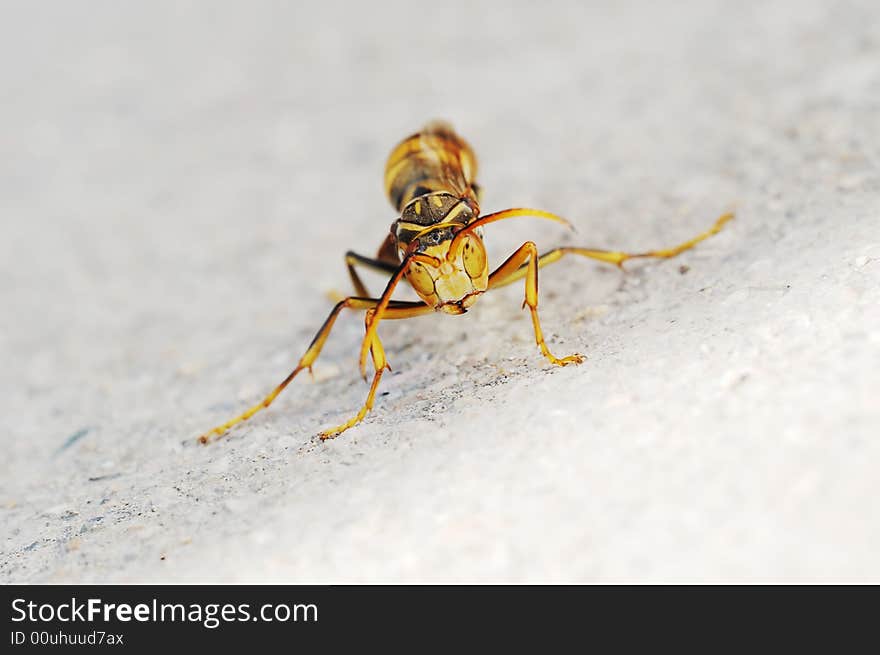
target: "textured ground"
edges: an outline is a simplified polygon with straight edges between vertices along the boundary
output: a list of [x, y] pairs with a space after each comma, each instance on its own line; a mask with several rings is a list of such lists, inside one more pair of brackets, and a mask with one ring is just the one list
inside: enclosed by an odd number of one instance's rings
[[[606, 3], [426, 4], [185, 3], [5, 5], [0, 26], [0, 218], [0, 399], [0, 580], [11, 582], [774, 581], [880, 581], [880, 439], [880, 9], [869, 2], [639, 3], [604, 9]], [[542, 316], [556, 353], [585, 352], [585, 364], [552, 371], [535, 350], [518, 286], [485, 297], [464, 317], [431, 316], [381, 327], [394, 374], [387, 376], [377, 408], [364, 424], [332, 442], [317, 443], [316, 432], [349, 417], [367, 392], [354, 371], [361, 319], [341, 319], [312, 380], [298, 380], [271, 410], [211, 448], [194, 444], [197, 433], [251, 404], [291, 369], [330, 306], [327, 291], [348, 289], [341, 256], [348, 247], [372, 253], [394, 216], [380, 192], [383, 160], [395, 142], [435, 116], [450, 119], [478, 150], [486, 210], [529, 204], [565, 213], [580, 229], [576, 236], [541, 221], [514, 221], [486, 230], [495, 263], [525, 240], [640, 249], [673, 244], [698, 232], [735, 205], [738, 218], [722, 234], [672, 262], [634, 264], [627, 274], [586, 261], [565, 261], [542, 272]]]

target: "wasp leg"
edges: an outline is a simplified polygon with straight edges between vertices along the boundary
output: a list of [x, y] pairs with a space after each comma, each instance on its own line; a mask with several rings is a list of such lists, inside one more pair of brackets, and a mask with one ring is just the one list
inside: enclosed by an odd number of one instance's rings
[[[381, 299], [358, 297], [347, 297], [336, 304], [313, 339], [309, 347], [293, 371], [268, 395], [260, 402], [241, 414], [223, 424], [213, 428], [199, 437], [201, 443], [207, 443], [214, 434], [219, 438], [232, 427], [247, 420], [259, 411], [268, 407], [293, 379], [304, 369], [310, 369], [318, 357], [325, 343], [340, 312], [345, 308], [356, 309], [371, 309], [380, 303]], [[420, 305], [422, 303], [394, 302], [389, 305], [390, 311]]]
[[[551, 250], [541, 255], [538, 259], [538, 268], [558, 261], [567, 254], [573, 254], [612, 264], [622, 268], [622, 263], [630, 259], [641, 258], [671, 258], [695, 246], [700, 242], [719, 232], [725, 223], [733, 219], [734, 215], [729, 213], [719, 217], [710, 229], [687, 241], [674, 247], [634, 254], [629, 253], [594, 249], [571, 247], [562, 247]], [[501, 287], [517, 281], [526, 276], [528, 264], [524, 264], [514, 271], [507, 277], [499, 280], [494, 286]]]
[[391, 301], [390, 298], [397, 285], [406, 273], [411, 263], [416, 262], [426, 263], [437, 268], [442, 264], [437, 258], [421, 253], [415, 253], [409, 255], [396, 269], [386, 286], [380, 299], [373, 312], [368, 313], [366, 323], [366, 332], [361, 347], [359, 358], [359, 369], [362, 377], [366, 380], [366, 362], [368, 353], [377, 339], [377, 329], [379, 322], [383, 319]]
[[[320, 433], [321, 440], [332, 438], [363, 420], [367, 413], [372, 409], [377, 388], [382, 375], [386, 368], [391, 369], [388, 365], [383, 347], [377, 335], [374, 334], [371, 341], [370, 350], [375, 372], [366, 401], [354, 418], [334, 428], [326, 430]], [[435, 311], [433, 307], [420, 303], [396, 303], [388, 306], [383, 313], [383, 319], [404, 319], [423, 315]], [[368, 309], [365, 319], [365, 327], [368, 331], [376, 309]]]
[[390, 263], [379, 259], [369, 258], [358, 254], [352, 251], [348, 251], [345, 256], [345, 260], [352, 283], [358, 296], [367, 297], [371, 295], [367, 290], [356, 271], [354, 266], [360, 266], [371, 269], [391, 275], [396, 271], [399, 265]]
[[524, 307], [528, 306], [530, 311], [535, 335], [536, 342], [542, 353], [551, 363], [563, 366], [573, 363], [581, 363], [585, 357], [579, 354], [575, 354], [562, 358], [558, 358], [551, 353], [545, 342], [540, 323], [537, 310], [538, 298], [538, 255], [536, 245], [532, 242], [526, 242], [489, 276], [488, 285], [490, 289], [506, 282], [509, 277], [525, 267], [525, 278], [526, 276]]

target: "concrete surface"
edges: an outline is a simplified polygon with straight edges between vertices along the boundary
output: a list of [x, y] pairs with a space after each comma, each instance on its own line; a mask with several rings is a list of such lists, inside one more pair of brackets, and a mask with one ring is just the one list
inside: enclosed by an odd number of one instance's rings
[[[880, 439], [880, 11], [875, 1], [741, 3], [517, 3], [313, 3], [4, 3], [0, 32], [0, 125], [1, 304], [0, 579], [7, 582], [449, 582], [880, 581]], [[299, 379], [269, 411], [215, 446], [199, 447], [195, 436], [256, 400], [290, 370], [330, 307], [327, 291], [349, 288], [341, 257], [348, 247], [372, 253], [394, 216], [380, 192], [383, 161], [395, 142], [435, 116], [449, 119], [472, 142], [481, 160], [486, 210], [529, 204], [564, 213], [579, 226], [577, 236], [538, 221], [512, 221], [486, 230], [495, 263], [525, 240], [640, 249], [677, 243], [735, 205], [739, 218], [722, 234], [675, 261], [635, 264], [627, 274], [586, 261], [564, 261], [541, 273], [542, 317], [553, 350], [589, 356], [582, 366], [551, 371], [535, 349], [518, 287], [485, 297], [464, 317], [431, 316], [381, 327], [392, 366], [376, 410], [363, 425], [324, 445], [314, 435], [352, 414], [367, 392], [354, 371], [361, 319], [341, 319], [311, 382]]]

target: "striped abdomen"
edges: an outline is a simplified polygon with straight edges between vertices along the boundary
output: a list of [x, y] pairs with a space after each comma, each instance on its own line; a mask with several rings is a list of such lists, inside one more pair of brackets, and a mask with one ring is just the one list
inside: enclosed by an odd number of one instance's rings
[[432, 122], [421, 131], [407, 138], [394, 149], [389, 157], [385, 172], [385, 182], [386, 192], [393, 206], [400, 212], [411, 200], [429, 193], [445, 192], [457, 198], [468, 198], [476, 201], [474, 190], [477, 167], [476, 159], [470, 146], [447, 124], [440, 122]]

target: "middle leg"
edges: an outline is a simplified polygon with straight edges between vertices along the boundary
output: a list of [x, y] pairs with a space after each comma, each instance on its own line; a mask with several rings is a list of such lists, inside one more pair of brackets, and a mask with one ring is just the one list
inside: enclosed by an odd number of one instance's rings
[[[539, 268], [556, 262], [566, 255], [571, 254], [615, 265], [619, 268], [623, 268], [623, 264], [626, 260], [641, 258], [651, 258], [666, 259], [674, 257], [691, 248], [720, 231], [725, 223], [733, 219], [734, 215], [730, 213], [720, 216], [708, 230], [687, 241], [672, 247], [638, 253], [631, 253], [598, 249], [577, 247], [558, 247], [543, 254], [537, 259]], [[525, 263], [515, 269], [511, 269], [506, 277], [499, 279], [493, 286], [497, 288], [513, 283], [525, 277], [528, 273], [528, 267]]]
[[359, 254], [353, 251], [348, 251], [345, 256], [345, 262], [353, 285], [357, 294], [363, 297], [371, 297], [355, 268], [357, 266], [370, 269], [390, 275], [395, 273], [399, 265], [378, 259], [370, 258]]

